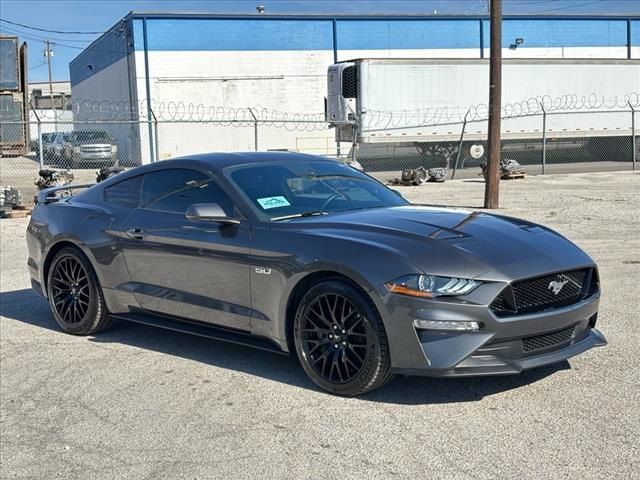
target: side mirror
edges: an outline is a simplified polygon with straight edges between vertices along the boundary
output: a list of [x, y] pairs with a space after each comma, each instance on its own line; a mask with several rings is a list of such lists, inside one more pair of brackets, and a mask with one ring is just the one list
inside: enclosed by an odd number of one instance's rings
[[223, 224], [239, 224], [241, 220], [234, 218], [228, 217], [222, 208], [216, 203], [197, 203], [189, 206], [186, 213], [186, 218], [189, 220], [208, 221]]

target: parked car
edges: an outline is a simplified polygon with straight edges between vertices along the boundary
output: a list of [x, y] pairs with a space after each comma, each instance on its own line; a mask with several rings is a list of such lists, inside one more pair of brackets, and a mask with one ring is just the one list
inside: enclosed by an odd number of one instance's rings
[[[56, 132], [41, 133], [43, 157], [45, 163], [49, 163], [51, 160], [51, 145], [54, 138], [56, 134]], [[32, 141], [31, 148], [37, 157], [39, 157], [40, 151], [40, 141], [37, 137], [36, 139]]]
[[97, 165], [113, 165], [117, 157], [117, 143], [103, 130], [75, 130], [66, 136], [62, 149], [62, 156], [66, 159], [70, 161], [70, 166], [74, 168], [93, 168]]
[[68, 145], [71, 139], [71, 134], [67, 132], [56, 132], [53, 136], [49, 144], [45, 146], [45, 158], [56, 165], [68, 167], [67, 145]]
[[596, 328], [600, 292], [597, 266], [587, 254], [558, 233], [527, 221], [489, 213], [411, 205], [397, 193], [365, 174], [339, 162], [311, 155], [276, 152], [207, 154], [149, 164], [120, 173], [73, 196], [57, 198], [54, 189], [40, 192], [27, 230], [28, 266], [34, 290], [48, 299], [53, 318], [64, 331], [77, 335], [92, 335], [109, 327], [113, 319], [142, 323], [297, 356], [309, 377], [321, 388], [340, 395], [359, 395], [385, 385], [396, 373], [449, 377], [514, 373], [567, 359], [607, 341]]

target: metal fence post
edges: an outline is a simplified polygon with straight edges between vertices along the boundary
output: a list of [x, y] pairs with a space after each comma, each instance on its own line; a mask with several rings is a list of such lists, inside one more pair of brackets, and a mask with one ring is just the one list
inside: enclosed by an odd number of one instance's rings
[[630, 101], [628, 101], [629, 106], [631, 110], [631, 115], [632, 123], [631, 121], [632, 149], [632, 168], [635, 172], [636, 168], [636, 164], [638, 152], [638, 147], [636, 141], [636, 132], [635, 115], [636, 111]]
[[459, 162], [462, 151], [462, 147], [467, 121], [468, 116], [472, 108], [469, 108], [464, 116], [462, 128], [456, 158], [451, 178], [453, 180], [455, 177]]
[[38, 154], [40, 170], [44, 168], [44, 158], [43, 149], [42, 132], [42, 128], [41, 121], [35, 109], [31, 103], [32, 111], [36, 119], [37, 123], [38, 147]]
[[351, 153], [351, 161], [356, 163], [357, 159], [358, 137], [358, 129], [359, 123], [355, 120], [353, 131], [353, 139]]
[[258, 120], [256, 116], [251, 108], [247, 108], [253, 118], [254, 122], [254, 151], [258, 151], [259, 146], [258, 145]]
[[[159, 155], [159, 150], [158, 127], [158, 121], [153, 109], [149, 108], [149, 112], [151, 113], [153, 125], [153, 145], [154, 151], [152, 155], [151, 154], [152, 163], [156, 162], [160, 160]], [[150, 127], [152, 122], [148, 119]], [[116, 161], [116, 166], [118, 163]]]
[[543, 102], [539, 102], [543, 113], [543, 118], [542, 127], [543, 131], [542, 144], [542, 175], [546, 174], [545, 173], [546, 161], [546, 111]]

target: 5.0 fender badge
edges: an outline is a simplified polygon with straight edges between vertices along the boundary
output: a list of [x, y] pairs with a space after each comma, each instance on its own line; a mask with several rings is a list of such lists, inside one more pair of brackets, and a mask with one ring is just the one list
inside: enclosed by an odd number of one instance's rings
[[270, 268], [263, 267], [255, 267], [255, 272], [259, 274], [271, 275], [272, 271]]

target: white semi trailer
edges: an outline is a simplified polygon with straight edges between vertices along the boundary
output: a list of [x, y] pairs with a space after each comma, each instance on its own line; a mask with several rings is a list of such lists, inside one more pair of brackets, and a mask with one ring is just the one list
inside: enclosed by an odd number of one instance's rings
[[[445, 148], [457, 145], [466, 119], [464, 139], [466, 145], [486, 142], [487, 133], [489, 64], [487, 59], [357, 59], [330, 65], [328, 74], [327, 119], [336, 125], [336, 140], [344, 142], [354, 142], [377, 155], [396, 153], [409, 146], [420, 154], [436, 145]], [[558, 145], [586, 144], [594, 139], [613, 145], [620, 136], [630, 143], [631, 133], [631, 107], [640, 110], [640, 60], [509, 59], [503, 61], [502, 101], [503, 113], [502, 137], [506, 148], [526, 148], [530, 150], [541, 143], [543, 110], [547, 112], [545, 130], [548, 137]]]

